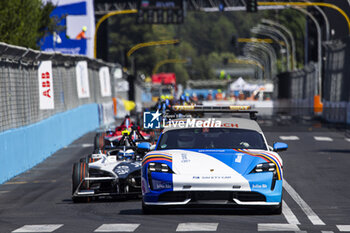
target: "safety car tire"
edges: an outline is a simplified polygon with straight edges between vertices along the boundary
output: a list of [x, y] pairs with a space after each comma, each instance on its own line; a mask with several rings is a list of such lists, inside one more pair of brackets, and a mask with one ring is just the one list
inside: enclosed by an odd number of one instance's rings
[[273, 207], [270, 211], [271, 214], [274, 215], [278, 215], [282, 214], [282, 210], [283, 206], [282, 208], [282, 202], [280, 202], [280, 203], [277, 207]]
[[145, 204], [143, 200], [142, 203], [142, 213], [146, 215], [151, 214], [161, 214], [167, 211], [167, 208], [164, 206], [150, 206]]

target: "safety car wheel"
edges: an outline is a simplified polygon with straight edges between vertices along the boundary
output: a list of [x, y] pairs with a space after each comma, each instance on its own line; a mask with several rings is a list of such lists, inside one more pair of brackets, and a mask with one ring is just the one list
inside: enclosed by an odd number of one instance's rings
[[159, 214], [164, 213], [167, 209], [166, 207], [162, 206], [150, 206], [145, 204], [143, 200], [142, 202], [142, 213], [147, 215], [148, 214]]
[[[86, 177], [89, 177], [88, 166], [89, 165], [85, 162], [79, 162], [81, 163], [76, 163], [73, 165], [72, 182], [72, 194], [74, 194], [82, 180]], [[73, 202], [87, 202], [89, 199], [89, 197], [72, 197]], [[80, 188], [83, 189], [88, 189], [89, 187], [89, 183], [86, 181], [85, 181]]]
[[278, 206], [271, 209], [270, 212], [272, 215], [278, 215], [282, 214], [282, 201]]

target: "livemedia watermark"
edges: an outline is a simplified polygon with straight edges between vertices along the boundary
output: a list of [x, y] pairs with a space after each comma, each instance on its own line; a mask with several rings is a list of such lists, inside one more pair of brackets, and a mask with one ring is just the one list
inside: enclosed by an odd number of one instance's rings
[[162, 116], [162, 115], [158, 110], [155, 112], [144, 112], [144, 116], [143, 114], [144, 120], [144, 125], [143, 125], [145, 129], [153, 129], [168, 128], [172, 127], [177, 128], [209, 128], [222, 127], [222, 123], [221, 121], [214, 118], [200, 119], [186, 117], [182, 119], [172, 119], [166, 116]]

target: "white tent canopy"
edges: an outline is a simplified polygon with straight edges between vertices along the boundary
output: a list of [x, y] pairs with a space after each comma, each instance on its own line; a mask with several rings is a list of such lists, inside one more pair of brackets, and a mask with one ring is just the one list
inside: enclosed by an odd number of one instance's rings
[[259, 85], [255, 84], [251, 84], [247, 82], [241, 77], [239, 77], [236, 81], [230, 84], [229, 89], [231, 91], [253, 91], [258, 89], [259, 87]]

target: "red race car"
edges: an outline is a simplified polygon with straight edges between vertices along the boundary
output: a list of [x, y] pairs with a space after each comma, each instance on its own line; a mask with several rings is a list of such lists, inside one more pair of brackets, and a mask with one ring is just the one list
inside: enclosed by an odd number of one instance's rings
[[121, 140], [125, 134], [131, 134], [130, 138], [136, 142], [139, 141], [146, 141], [153, 142], [154, 138], [154, 132], [148, 132], [142, 131], [141, 127], [136, 125], [131, 119], [130, 116], [127, 115], [124, 119], [120, 126], [116, 127], [114, 131], [111, 129], [109, 129], [104, 132], [100, 132], [96, 134], [95, 139], [95, 151], [104, 150], [107, 148], [105, 147], [111, 148], [115, 145], [118, 144], [119, 140]]

